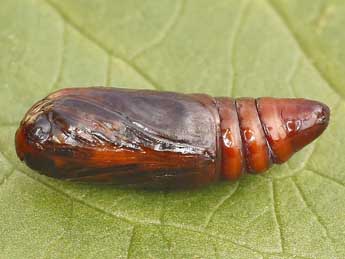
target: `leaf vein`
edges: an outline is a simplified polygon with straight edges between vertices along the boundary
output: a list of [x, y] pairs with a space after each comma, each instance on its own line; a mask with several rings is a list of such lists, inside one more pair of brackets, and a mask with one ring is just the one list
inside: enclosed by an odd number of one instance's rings
[[319, 172], [314, 169], [307, 168], [307, 170], [321, 177], [331, 181], [344, 188], [345, 188], [345, 183], [344, 183], [339, 180], [323, 174]]
[[67, 227], [68, 229], [63, 228], [63, 231], [57, 236], [51, 240], [45, 245], [46, 247], [44, 251], [43, 252], [42, 258], [50, 258], [50, 256], [48, 254], [50, 249], [54, 247], [66, 234], [71, 228], [72, 225], [71, 224], [73, 213], [73, 202], [71, 199], [71, 214], [68, 223]]
[[62, 71], [64, 64], [64, 56], [66, 41], [66, 25], [64, 21], [62, 19], [63, 28], [61, 44], [61, 52], [60, 57], [61, 55], [60, 61], [57, 72], [55, 77], [56, 77], [54, 81], [51, 86], [51, 92], [53, 89], [57, 89], [62, 77]]
[[131, 218], [109, 212], [103, 208], [98, 207], [83, 200], [73, 196], [57, 188], [51, 184], [45, 182], [39, 179], [34, 177], [27, 173], [17, 169], [19, 172], [35, 181], [36, 181], [49, 188], [64, 196], [65, 197], [70, 199], [89, 208], [99, 212], [105, 215], [107, 215], [116, 219], [122, 220], [127, 223], [133, 226], [137, 225], [137, 224], [149, 226], [171, 227], [177, 229], [201, 234], [216, 238], [222, 239], [227, 241], [235, 245], [252, 251], [260, 254], [264, 252], [259, 251], [247, 246], [236, 242], [232, 240], [227, 237], [218, 234], [200, 230], [191, 226], [176, 224], [168, 223], [170, 224], [162, 224], [158, 221], [143, 221], [136, 219], [131, 219]]
[[134, 220], [121, 215], [114, 214], [102, 208], [98, 207], [86, 202], [85, 201], [81, 199], [71, 195], [57, 188], [51, 184], [47, 183], [46, 182], [34, 177], [27, 173], [19, 170], [19, 172], [20, 172], [33, 180], [38, 182], [47, 187], [55, 191], [60, 194], [69, 199], [77, 202], [85, 206], [95, 210], [103, 214], [117, 218], [126, 222], [129, 224], [133, 225], [137, 223], [141, 223], [144, 224], [144, 222], [136, 221]]
[[231, 64], [230, 68], [232, 80], [231, 79], [230, 92], [230, 97], [234, 97], [235, 89], [236, 91], [237, 80], [237, 76], [235, 67], [236, 63], [236, 55], [235, 55], [238, 42], [238, 38], [240, 31], [240, 29], [243, 25], [247, 16], [250, 5], [250, 0], [246, 1], [242, 8], [243, 9], [238, 16], [238, 18], [235, 23], [234, 31], [232, 35], [231, 47], [230, 54], [230, 64]]
[[295, 60], [290, 70], [290, 73], [288, 73], [286, 81], [287, 81], [290, 91], [291, 89], [292, 96], [297, 97], [297, 94], [293, 85], [293, 82], [292, 82], [294, 78], [302, 60], [300, 56], [298, 55]]
[[321, 217], [320, 217], [309, 203], [306, 198], [305, 194], [303, 193], [302, 189], [297, 183], [294, 177], [291, 178], [291, 179], [296, 189], [298, 194], [303, 202], [306, 208], [313, 214], [315, 219], [321, 227], [326, 237], [331, 243], [333, 249], [333, 253], [335, 253], [334, 245], [335, 243], [334, 239], [331, 236], [327, 228], [326, 229], [326, 225], [323, 221]]
[[153, 87], [157, 89], [164, 89], [156, 81], [136, 65], [128, 60], [126, 57], [120, 55], [107, 47], [99, 40], [91, 34], [84, 30], [70, 19], [58, 6], [49, 0], [45, 0], [44, 2], [52, 8], [60, 15], [61, 19], [67, 23], [83, 36], [101, 49], [106, 53], [114, 58], [120, 59], [121, 60], [129, 66], [145, 79], [152, 84]]
[[282, 23], [286, 28], [289, 33], [292, 37], [304, 56], [311, 66], [315, 68], [315, 70], [318, 74], [326, 83], [330, 89], [332, 89], [340, 98], [344, 99], [344, 97], [333, 85], [329, 79], [328, 75], [312, 61], [312, 56], [311, 58], [306, 48], [306, 47], [298, 36], [296, 32], [292, 29], [292, 27], [289, 23], [287, 18], [272, 1], [273, 0], [266, 0], [266, 2], [271, 9], [280, 19]]
[[5, 185], [5, 183], [14, 172], [16, 169], [17, 168], [13, 167], [10, 173], [4, 176], [2, 180], [0, 181], [0, 185], [1, 187], [4, 183]]
[[274, 183], [274, 179], [272, 179], [271, 184], [271, 192], [273, 204], [273, 211], [275, 220], [275, 224], [277, 225], [279, 235], [280, 243], [280, 249], [283, 253], [284, 252], [285, 242], [282, 231], [282, 224], [279, 212], [276, 198], [277, 196], [277, 192], [276, 187]]
[[15, 167], [14, 170], [16, 170], [34, 181], [38, 182], [46, 187], [55, 191], [61, 195], [73, 201], [83, 205], [98, 212], [102, 214], [107, 215], [116, 219], [121, 220], [133, 226], [139, 224], [149, 226], [170, 227], [179, 230], [191, 232], [205, 235], [210, 237], [215, 238], [221, 239], [230, 243], [236, 246], [241, 247], [248, 250], [261, 255], [266, 253], [265, 252], [257, 250], [253, 248], [237, 242], [228, 238], [227, 236], [220, 235], [217, 233], [213, 233], [209, 231], [201, 230], [192, 226], [183, 225], [179, 224], [168, 223], [163, 224], [159, 221], [154, 221], [148, 222], [130, 218], [122, 215], [115, 214], [106, 210], [103, 208], [96, 206], [76, 197], [72, 196], [69, 194], [51, 184], [47, 183], [44, 181], [32, 176], [28, 173], [21, 170]]
[[158, 35], [156, 38], [151, 41], [148, 45], [137, 51], [132, 55], [130, 56], [129, 60], [133, 60], [137, 58], [149, 50], [160, 45], [168, 36], [169, 34], [176, 25], [178, 21], [183, 14], [186, 3], [186, 0], [181, 0], [177, 2], [174, 13], [172, 14], [171, 18], [164, 28], [163, 26], [161, 31], [157, 33]]
[[42, 254], [42, 258], [50, 258], [48, 252], [49, 254], [49, 249], [52, 247], [64, 237], [65, 233], [65, 231], [62, 231], [58, 236], [49, 241], [46, 245], [47, 246], [45, 250], [44, 250]]
[[237, 191], [240, 183], [236, 182], [235, 188], [231, 188], [229, 192], [221, 198], [220, 199], [213, 209], [212, 208], [206, 219], [203, 228], [206, 229], [214, 216], [216, 213], [226, 201], [232, 197]]
[[160, 226], [159, 227], [159, 231], [161, 235], [163, 240], [166, 244], [169, 252], [172, 253], [171, 244], [167, 237], [165, 235], [162, 227], [164, 224], [164, 219], [166, 207], [165, 204], [165, 200], [167, 196], [167, 192], [165, 190], [164, 192], [164, 199], [162, 205], [161, 211], [160, 213], [159, 222]]
[[107, 68], [106, 76], [105, 80], [105, 84], [108, 88], [110, 86], [111, 82], [111, 72], [112, 60], [112, 56], [110, 55], [108, 55]]
[[133, 247], [135, 232], [135, 226], [132, 228], [132, 232], [130, 237], [129, 244], [127, 250], [127, 259], [131, 258], [131, 255]]

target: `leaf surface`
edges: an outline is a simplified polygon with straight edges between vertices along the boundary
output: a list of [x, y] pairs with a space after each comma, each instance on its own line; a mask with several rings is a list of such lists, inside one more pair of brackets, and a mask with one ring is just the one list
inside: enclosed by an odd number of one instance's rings
[[[199, 0], [120, 1], [102, 0], [89, 1], [75, 0], [32, 0], [22, 1], [2, 0], [0, 12], [0, 149], [0, 258], [282, 258], [345, 258], [345, 162], [343, 154], [345, 139], [343, 115], [345, 111], [345, 29], [345, 2], [341, 0], [221, 0], [217, 1]], [[320, 100], [328, 104], [333, 111], [329, 128], [317, 141], [297, 154], [286, 164], [274, 167], [264, 176], [247, 176], [235, 183], [219, 183], [197, 191], [155, 192], [62, 182], [42, 176], [30, 170], [16, 158], [14, 147], [14, 133], [25, 112], [32, 104], [52, 91], [64, 87], [102, 85], [206, 93], [216, 96], [263, 96], [302, 97]]]

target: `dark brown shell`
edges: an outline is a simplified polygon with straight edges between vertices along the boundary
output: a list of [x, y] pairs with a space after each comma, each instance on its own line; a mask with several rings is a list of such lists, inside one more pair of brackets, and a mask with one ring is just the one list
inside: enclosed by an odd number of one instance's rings
[[186, 95], [168, 92], [142, 91], [108, 88], [80, 88], [78, 89], [67, 89], [56, 92], [39, 102], [28, 112], [17, 131], [16, 146], [19, 157], [27, 163], [29, 167], [40, 171], [50, 176], [63, 179], [82, 181], [116, 183], [137, 183], [161, 186], [177, 186], [200, 185], [217, 180], [219, 172], [216, 168], [219, 117], [216, 107], [213, 103], [213, 99], [205, 95]]
[[[328, 125], [329, 109], [324, 105], [317, 102], [303, 99], [276, 99], [270, 98], [248, 99], [213, 98], [207, 95], [197, 94], [190, 95], [166, 92], [95, 87], [63, 89], [52, 94], [35, 104], [24, 117], [16, 134], [16, 148], [19, 158], [25, 161], [28, 166], [45, 174], [56, 178], [80, 181], [129, 184], [169, 188], [200, 186], [217, 180], [221, 177], [232, 180], [240, 177], [244, 171], [255, 172], [262, 172], [268, 169], [272, 162], [279, 163], [285, 161], [296, 151], [317, 137]], [[300, 125], [291, 131], [292, 121], [299, 121]], [[275, 124], [286, 129], [283, 133], [277, 129]]]

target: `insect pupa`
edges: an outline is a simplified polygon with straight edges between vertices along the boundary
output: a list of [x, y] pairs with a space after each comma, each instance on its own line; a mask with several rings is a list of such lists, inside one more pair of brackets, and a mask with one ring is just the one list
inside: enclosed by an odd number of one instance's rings
[[187, 94], [146, 90], [133, 90], [116, 88], [93, 87], [89, 88], [69, 88], [60, 90], [49, 95], [35, 104], [25, 115], [16, 133], [15, 140], [17, 156], [31, 168], [51, 177], [83, 182], [130, 184], [166, 188], [180, 188], [201, 186], [220, 180], [235, 180], [241, 177], [245, 172], [257, 174], [265, 172], [273, 163], [279, 164], [285, 162], [295, 153], [318, 137], [326, 128], [329, 122], [330, 110], [325, 104], [311, 100], [294, 98], [240, 98], [214, 97], [204, 94]]

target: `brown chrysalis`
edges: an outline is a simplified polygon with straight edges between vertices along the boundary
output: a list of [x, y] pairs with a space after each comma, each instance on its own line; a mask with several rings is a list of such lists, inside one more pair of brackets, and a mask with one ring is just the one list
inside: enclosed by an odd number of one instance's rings
[[63, 89], [51, 94], [37, 103], [27, 112], [16, 133], [16, 154], [31, 168], [52, 177], [77, 181], [132, 184], [165, 188], [193, 187], [207, 184], [221, 179], [236, 180], [245, 172], [254, 173], [263, 173], [274, 163], [282, 163], [288, 160], [293, 154], [315, 139], [324, 131], [328, 124], [330, 112], [328, 107], [320, 102], [303, 99], [271, 98], [244, 98], [234, 99], [222, 97], [214, 98], [204, 94], [183, 94], [170, 92], [95, 87]]

